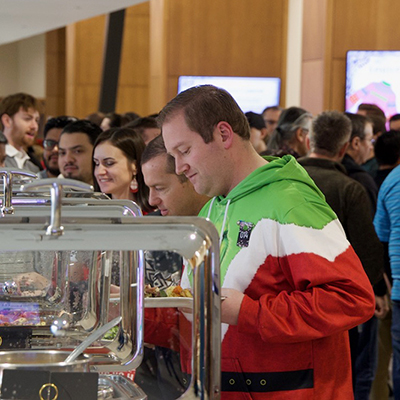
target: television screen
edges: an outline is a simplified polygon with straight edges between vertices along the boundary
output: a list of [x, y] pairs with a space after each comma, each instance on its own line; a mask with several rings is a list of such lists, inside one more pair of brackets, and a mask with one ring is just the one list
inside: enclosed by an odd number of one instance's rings
[[210, 84], [228, 91], [233, 97], [244, 112], [252, 111], [260, 114], [266, 107], [279, 105], [280, 97], [280, 78], [274, 77], [238, 77], [216, 76], [180, 76], [178, 82], [178, 93], [191, 87], [199, 85]]
[[359, 104], [363, 103], [376, 104], [384, 111], [387, 118], [395, 114], [400, 112], [400, 51], [348, 51], [346, 62], [346, 111], [356, 114]]

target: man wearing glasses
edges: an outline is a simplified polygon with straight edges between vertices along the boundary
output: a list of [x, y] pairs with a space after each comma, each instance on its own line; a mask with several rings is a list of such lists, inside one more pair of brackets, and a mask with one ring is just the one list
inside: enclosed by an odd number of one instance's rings
[[61, 117], [50, 118], [45, 125], [44, 130], [44, 138], [43, 145], [44, 149], [43, 154], [43, 160], [45, 168], [44, 170], [38, 173], [39, 178], [53, 178], [57, 177], [60, 173], [58, 163], [58, 150], [59, 152], [58, 143], [59, 139], [62, 129], [71, 122], [77, 121], [77, 119], [73, 117], [65, 116], [59, 116]]

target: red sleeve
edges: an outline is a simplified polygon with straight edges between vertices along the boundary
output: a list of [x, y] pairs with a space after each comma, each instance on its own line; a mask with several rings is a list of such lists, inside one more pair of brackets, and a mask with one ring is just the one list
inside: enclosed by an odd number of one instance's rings
[[264, 341], [280, 343], [292, 343], [317, 339], [347, 330], [364, 322], [374, 315], [375, 302], [373, 290], [359, 260], [351, 246], [350, 246], [332, 262], [320, 256], [308, 253], [294, 254], [279, 258], [268, 257], [265, 263], [259, 269], [256, 275], [265, 274], [271, 277], [273, 271], [280, 271], [282, 277], [280, 290], [266, 292], [257, 298], [254, 293], [260, 293], [260, 288], [255, 287], [260, 284], [260, 279], [255, 279], [246, 290], [239, 314], [238, 329], [240, 333], [253, 333], [256, 329]]

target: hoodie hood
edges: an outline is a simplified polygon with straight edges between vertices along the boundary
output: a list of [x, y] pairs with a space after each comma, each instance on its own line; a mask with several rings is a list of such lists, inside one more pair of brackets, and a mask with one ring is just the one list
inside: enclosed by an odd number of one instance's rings
[[[299, 226], [321, 229], [337, 217], [326, 203], [323, 194], [316, 186], [303, 167], [289, 154], [281, 158], [266, 156], [268, 163], [254, 171], [236, 186], [226, 197], [222, 196], [215, 197], [208, 202], [200, 212], [199, 216], [206, 217], [213, 222], [220, 236], [220, 250], [221, 260], [230, 259], [239, 251], [242, 245], [238, 236], [246, 237], [246, 228], [250, 239], [251, 230], [262, 220], [270, 220], [282, 225], [293, 224]], [[221, 271], [223, 276], [229, 263], [222, 262]], [[243, 244], [247, 246], [247, 240]]]
[[263, 157], [269, 163], [255, 170], [242, 181], [226, 196], [218, 196], [215, 198], [216, 202], [222, 205], [227, 204], [227, 202], [233, 203], [265, 186], [283, 181], [287, 182], [289, 180], [295, 182], [300, 182], [305, 184], [318, 194], [324, 200], [324, 196], [322, 193], [316, 186], [303, 167], [301, 167], [294, 157], [290, 155], [286, 155], [281, 158], [269, 156]]

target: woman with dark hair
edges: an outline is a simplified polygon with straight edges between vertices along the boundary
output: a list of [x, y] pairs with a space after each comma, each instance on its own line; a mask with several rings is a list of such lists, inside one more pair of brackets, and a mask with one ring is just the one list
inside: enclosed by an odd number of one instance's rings
[[101, 133], [98, 137], [94, 145], [93, 154], [93, 161], [94, 183], [95, 189], [111, 196], [112, 199], [125, 199], [135, 201], [142, 209], [144, 213], [153, 211], [148, 202], [149, 189], [145, 184], [140, 165], [142, 155], [145, 145], [139, 133], [132, 129], [126, 128], [112, 128]]
[[306, 139], [311, 126], [312, 115], [302, 108], [296, 107], [291, 107], [284, 110], [279, 118], [277, 126], [271, 135], [267, 146], [269, 154], [280, 156], [291, 154], [296, 158], [304, 156], [308, 153], [308, 148]]

